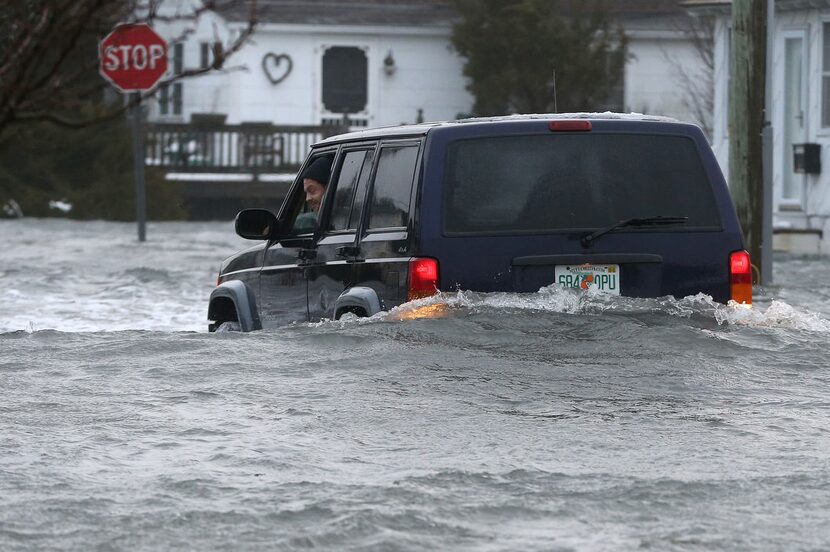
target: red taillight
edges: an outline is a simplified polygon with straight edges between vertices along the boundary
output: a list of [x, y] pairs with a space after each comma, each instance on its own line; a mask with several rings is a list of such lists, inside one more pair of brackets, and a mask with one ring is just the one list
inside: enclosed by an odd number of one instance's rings
[[552, 131], [563, 131], [561, 132], [570, 131], [592, 131], [592, 125], [591, 121], [585, 120], [557, 120], [549, 122], [549, 129]]
[[432, 295], [438, 292], [438, 261], [430, 258], [412, 258], [409, 263], [409, 283], [407, 300], [412, 300]]
[[729, 261], [730, 277], [731, 299], [740, 304], [752, 305], [752, 268], [749, 255], [747, 251], [736, 251], [731, 253]]

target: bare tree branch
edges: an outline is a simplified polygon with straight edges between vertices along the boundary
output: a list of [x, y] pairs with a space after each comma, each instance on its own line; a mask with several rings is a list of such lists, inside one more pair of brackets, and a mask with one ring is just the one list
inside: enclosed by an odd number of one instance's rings
[[[19, 56], [24, 55], [29, 49], [35, 38], [39, 35], [46, 24], [51, 13], [51, 9], [48, 5], [44, 5], [40, 11], [40, 15], [34, 25], [26, 25], [25, 23], [19, 22], [10, 29], [13, 33], [9, 50]], [[0, 65], [0, 81], [5, 80], [9, 78], [9, 72], [14, 68], [19, 68], [20, 66], [16, 61], [14, 56], [6, 56], [6, 61]]]
[[[30, 84], [30, 90], [40, 90], [42, 89], [55, 91], [62, 82], [64, 80], [60, 71], [61, 66], [65, 63], [70, 54], [76, 47], [84, 31], [83, 26], [78, 26], [70, 32], [65, 48], [59, 54], [53, 63], [44, 72], [42, 78]], [[76, 6], [78, 10], [73, 16], [88, 20], [107, 0], [98, 0], [88, 5], [85, 10], [80, 6]], [[30, 102], [24, 99], [20, 106], [21, 109], [25, 109]]]
[[[129, 21], [135, 23], [176, 23], [184, 25], [178, 40], [183, 40], [193, 32], [200, 17], [211, 11], [221, 11], [242, 6], [247, 8], [248, 19], [242, 32], [224, 45], [217, 34], [212, 47], [213, 61], [208, 67], [184, 70], [161, 81], [163, 85], [213, 72], [234, 70], [239, 68], [226, 68], [228, 59], [242, 48], [254, 32], [257, 24], [257, 0], [204, 0], [185, 13], [167, 13], [163, 10], [164, 0], [127, 0], [116, 2], [109, 0], [21, 0], [0, 13], [0, 136], [12, 125], [38, 121], [47, 121], [63, 127], [78, 128], [113, 119], [123, 114], [131, 104], [123, 102], [106, 104], [101, 93], [108, 86], [97, 74], [97, 45], [101, 38], [118, 23]], [[78, 115], [80, 107], [96, 100], [98, 108], [84, 110], [88, 115]], [[141, 102], [151, 97], [155, 92], [140, 95]]]
[[664, 56], [673, 66], [684, 90], [682, 101], [684, 105], [690, 112], [709, 140], [713, 137], [714, 93], [714, 18], [708, 15], [688, 14], [675, 19], [675, 29], [682, 33], [691, 43], [698, 61], [700, 70], [695, 70], [686, 63], [680, 62], [674, 54], [664, 51]]

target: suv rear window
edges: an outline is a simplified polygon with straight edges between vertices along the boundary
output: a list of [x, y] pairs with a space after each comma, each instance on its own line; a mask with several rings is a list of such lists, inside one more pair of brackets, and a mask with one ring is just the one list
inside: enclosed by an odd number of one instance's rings
[[679, 229], [720, 229], [721, 223], [716, 201], [693, 140], [682, 136], [586, 133], [561, 135], [506, 136], [455, 141], [449, 146], [444, 191], [444, 232], [449, 233], [499, 233], [601, 228], [625, 219], [658, 216], [686, 216], [689, 221]]

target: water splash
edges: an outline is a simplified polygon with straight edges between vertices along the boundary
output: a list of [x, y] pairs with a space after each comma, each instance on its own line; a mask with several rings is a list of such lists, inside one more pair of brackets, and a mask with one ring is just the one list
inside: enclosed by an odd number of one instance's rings
[[830, 321], [816, 313], [794, 307], [782, 301], [773, 300], [766, 309], [756, 307], [749, 309], [734, 305], [720, 306], [715, 310], [714, 315], [718, 324], [723, 324], [770, 328], [786, 328], [809, 331], [830, 333]]
[[663, 314], [674, 317], [687, 318], [698, 317], [714, 321], [720, 326], [729, 326], [791, 329], [805, 331], [830, 333], [830, 321], [817, 313], [794, 307], [780, 300], [772, 300], [768, 306], [758, 304], [748, 307], [731, 302], [725, 305], [714, 301], [711, 296], [702, 293], [678, 299], [673, 297], [639, 298], [613, 296], [590, 290], [586, 292], [567, 289], [555, 285], [541, 288], [537, 293], [482, 293], [469, 291], [443, 292], [433, 296], [412, 301], [367, 318], [347, 315], [337, 321], [326, 320], [309, 326], [318, 327], [334, 324], [344, 327], [357, 324], [366, 324], [389, 321], [402, 321], [423, 318], [439, 318], [484, 310], [502, 310], [537, 311], [576, 315], [598, 315], [610, 312], [621, 314]]

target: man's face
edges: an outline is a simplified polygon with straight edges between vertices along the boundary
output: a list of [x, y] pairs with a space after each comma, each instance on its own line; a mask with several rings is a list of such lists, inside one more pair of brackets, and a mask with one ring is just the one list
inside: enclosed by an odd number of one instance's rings
[[314, 179], [306, 178], [303, 181], [305, 195], [305, 199], [309, 207], [317, 214], [319, 211], [325, 190], [325, 186]]

